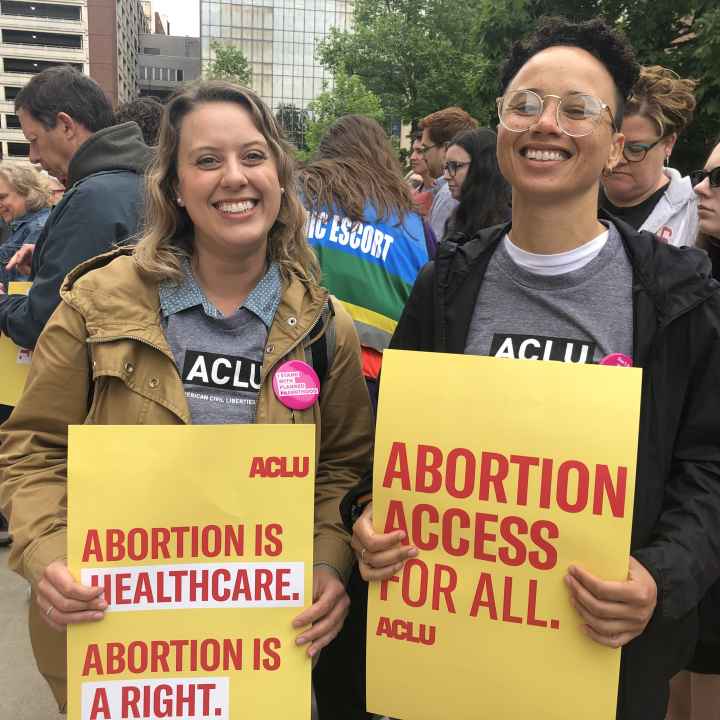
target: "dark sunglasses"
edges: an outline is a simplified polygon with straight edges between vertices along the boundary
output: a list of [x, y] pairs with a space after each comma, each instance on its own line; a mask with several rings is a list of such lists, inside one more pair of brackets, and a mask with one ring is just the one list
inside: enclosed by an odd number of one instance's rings
[[709, 184], [711, 188], [720, 188], [720, 166], [708, 171], [702, 170], [693, 171], [689, 175], [692, 186], [696, 186], [705, 180], [705, 178], [709, 178]]

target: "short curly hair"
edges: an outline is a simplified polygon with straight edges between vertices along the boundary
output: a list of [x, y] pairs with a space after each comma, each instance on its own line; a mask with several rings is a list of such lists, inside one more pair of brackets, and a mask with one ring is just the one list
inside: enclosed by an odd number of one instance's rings
[[696, 80], [682, 78], [670, 69], [660, 66], [641, 67], [640, 75], [626, 104], [625, 111], [626, 116], [640, 115], [654, 122], [663, 138], [675, 133], [680, 134], [692, 121], [696, 103], [694, 91], [697, 84]]
[[27, 164], [13, 163], [5, 161], [0, 164], [0, 177], [24, 199], [28, 212], [36, 212], [50, 206], [51, 191], [48, 177], [37, 170], [32, 166]]
[[572, 22], [562, 17], [544, 17], [539, 20], [539, 27], [533, 34], [513, 44], [509, 57], [501, 69], [500, 88], [502, 95], [520, 69], [535, 55], [548, 48], [556, 46], [565, 46], [576, 47], [586, 51], [600, 61], [610, 74], [615, 84], [617, 109], [614, 115], [617, 130], [621, 126], [624, 114], [625, 104], [639, 76], [640, 68], [631, 45], [624, 35], [611, 27], [603, 20], [599, 18], [581, 22]]
[[120, 124], [132, 121], [137, 123], [142, 133], [144, 141], [148, 146], [156, 146], [158, 142], [161, 121], [164, 109], [163, 105], [156, 99], [152, 97], [141, 97], [122, 104], [115, 109], [114, 120], [115, 124]]

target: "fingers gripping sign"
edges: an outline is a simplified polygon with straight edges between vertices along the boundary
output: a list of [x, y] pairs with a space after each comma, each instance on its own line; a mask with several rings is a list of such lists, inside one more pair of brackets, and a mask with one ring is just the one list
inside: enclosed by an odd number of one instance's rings
[[47, 624], [58, 632], [64, 632], [70, 623], [102, 621], [107, 604], [104, 599], [102, 588], [84, 586], [75, 581], [63, 560], [56, 560], [47, 566], [36, 588], [36, 601]]
[[565, 579], [570, 592], [571, 603], [584, 622], [583, 628], [589, 637], [599, 643], [614, 648], [622, 647], [642, 633], [653, 615], [657, 602], [657, 586], [652, 576], [643, 565], [631, 556], [629, 566], [628, 578], [624, 581], [603, 581], [578, 566], [571, 566]]
[[373, 527], [372, 503], [369, 503], [353, 526], [353, 533], [351, 545], [356, 555], [361, 575], [365, 581], [382, 580], [389, 578], [399, 571], [407, 559], [415, 557], [419, 554], [416, 548], [402, 543], [406, 540], [406, 534], [402, 531], [396, 531], [389, 533], [376, 533]]
[[343, 583], [337, 573], [328, 566], [318, 566], [314, 568], [313, 587], [313, 604], [293, 620], [293, 627], [297, 629], [307, 626], [296, 639], [296, 644], [301, 646], [308, 645], [307, 654], [313, 658], [321, 649], [329, 644], [339, 634], [348, 613], [350, 602]]

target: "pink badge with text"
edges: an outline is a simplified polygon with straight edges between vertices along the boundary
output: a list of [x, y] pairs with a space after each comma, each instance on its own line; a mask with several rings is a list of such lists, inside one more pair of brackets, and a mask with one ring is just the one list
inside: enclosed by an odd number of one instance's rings
[[599, 365], [628, 367], [633, 367], [633, 361], [631, 357], [621, 353], [612, 353], [601, 359]]
[[275, 395], [283, 405], [294, 410], [305, 410], [317, 402], [320, 390], [320, 383], [317, 373], [307, 362], [294, 360], [283, 363], [274, 374], [272, 384]]

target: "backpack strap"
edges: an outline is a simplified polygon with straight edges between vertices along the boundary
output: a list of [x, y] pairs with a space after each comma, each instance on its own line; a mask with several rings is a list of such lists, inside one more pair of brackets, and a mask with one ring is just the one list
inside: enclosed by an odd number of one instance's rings
[[336, 342], [335, 315], [331, 300], [328, 298], [324, 305], [320, 316], [308, 335], [305, 342], [304, 349], [306, 362], [311, 365], [317, 374], [322, 388], [334, 358]]

